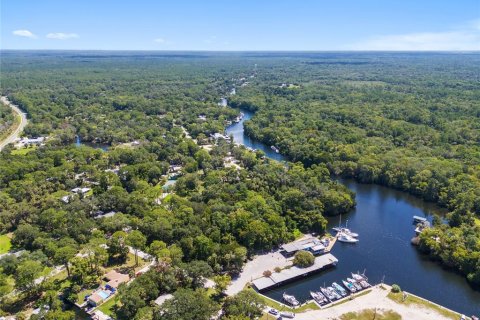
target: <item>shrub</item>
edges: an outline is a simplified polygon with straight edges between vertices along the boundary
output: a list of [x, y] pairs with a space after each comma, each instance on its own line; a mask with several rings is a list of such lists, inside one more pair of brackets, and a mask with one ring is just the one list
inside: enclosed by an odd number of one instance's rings
[[393, 284], [391, 290], [393, 293], [397, 293], [401, 292], [401, 289], [399, 285], [395, 284]]
[[282, 269], [279, 267], [275, 267], [274, 270], [276, 273], [280, 273]]
[[263, 276], [266, 277], [270, 277], [272, 274], [273, 273], [269, 270], [267, 270], [263, 272]]
[[296, 253], [293, 262], [296, 266], [304, 268], [313, 265], [315, 258], [312, 253], [302, 250]]

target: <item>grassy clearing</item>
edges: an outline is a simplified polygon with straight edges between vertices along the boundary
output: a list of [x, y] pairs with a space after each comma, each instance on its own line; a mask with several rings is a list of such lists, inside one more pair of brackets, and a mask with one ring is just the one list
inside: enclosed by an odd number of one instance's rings
[[274, 308], [280, 311], [287, 311], [296, 313], [300, 313], [305, 312], [309, 310], [318, 310], [320, 309], [317, 304], [313, 303], [315, 302], [310, 302], [299, 307], [295, 308], [293, 308], [287, 307], [273, 300], [266, 298], [262, 295], [258, 294], [253, 288], [249, 288], [246, 290], [251, 290], [257, 294], [262, 300], [265, 305], [271, 308]]
[[36, 150], [39, 147], [37, 146], [30, 146], [32, 147], [25, 148], [15, 149], [11, 151], [11, 155], [19, 155], [23, 156], [27, 154], [32, 151]]
[[369, 320], [373, 319], [380, 320], [401, 320], [402, 318], [399, 314], [391, 310], [378, 312], [372, 309], [367, 309], [360, 312], [350, 312], [341, 316], [340, 319], [343, 320]]
[[9, 252], [11, 248], [11, 235], [7, 234], [5, 234], [0, 236], [0, 254], [3, 254]]
[[426, 300], [410, 295], [403, 302], [403, 292], [395, 293], [391, 292], [386, 296], [390, 299], [400, 304], [407, 305], [412, 305], [412, 304], [427, 308], [435, 311], [444, 316], [453, 320], [461, 319], [460, 318], [461, 315], [457, 313], [444, 308], [430, 302]]
[[114, 296], [106, 302], [104, 303], [99, 307], [96, 309], [107, 315], [112, 316], [114, 315], [114, 312], [113, 307], [117, 304], [116, 297]]
[[[126, 269], [133, 268], [135, 265], [135, 255], [131, 253], [128, 253], [127, 261], [125, 263], [121, 264], [112, 264], [105, 268], [104, 272], [106, 273], [114, 269]], [[138, 257], [138, 266], [135, 267], [135, 271], [139, 271], [139, 270], [148, 263], [144, 260], [140, 257]]]
[[80, 305], [85, 301], [85, 297], [93, 293], [94, 289], [87, 289], [83, 290], [78, 293], [76, 303], [80, 304]]

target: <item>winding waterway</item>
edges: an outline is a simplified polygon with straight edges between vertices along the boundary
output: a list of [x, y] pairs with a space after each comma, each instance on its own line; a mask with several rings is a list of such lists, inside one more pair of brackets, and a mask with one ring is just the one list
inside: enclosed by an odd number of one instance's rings
[[[359, 184], [351, 180], [341, 180], [347, 187], [356, 192], [357, 207], [342, 217], [342, 225], [348, 220], [348, 227], [353, 231], [359, 233], [359, 243], [355, 244], [336, 243], [332, 251], [339, 261], [336, 267], [299, 281], [278, 288], [264, 293], [270, 297], [280, 301], [283, 292], [295, 295], [301, 302], [310, 299], [309, 290], [317, 290], [320, 286], [344, 279], [353, 271], [365, 271], [371, 283], [376, 284], [383, 280], [389, 284], [398, 283], [402, 289], [467, 315], [480, 314], [480, 292], [471, 288], [462, 276], [444, 269], [421, 254], [409, 243], [414, 234], [413, 215], [426, 216], [431, 222], [432, 214], [443, 214], [442, 210], [433, 204], [425, 202], [406, 193], [376, 185]], [[285, 157], [274, 152], [270, 147], [245, 136], [243, 122], [251, 118], [254, 114], [246, 110], [241, 110], [245, 115], [241, 122], [229, 126], [226, 131], [228, 135], [233, 135], [234, 141], [249, 147], [263, 150], [267, 157], [282, 161]], [[339, 217], [329, 218], [329, 229], [339, 224]]]

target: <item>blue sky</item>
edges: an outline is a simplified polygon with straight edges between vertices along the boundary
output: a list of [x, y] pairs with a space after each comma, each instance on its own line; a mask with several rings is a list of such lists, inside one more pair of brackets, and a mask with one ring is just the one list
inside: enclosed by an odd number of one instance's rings
[[198, 1], [177, 0], [165, 1], [129, 0], [1, 0], [1, 49], [89, 49], [112, 50], [480, 50], [480, 0], [274, 0], [211, 0]]

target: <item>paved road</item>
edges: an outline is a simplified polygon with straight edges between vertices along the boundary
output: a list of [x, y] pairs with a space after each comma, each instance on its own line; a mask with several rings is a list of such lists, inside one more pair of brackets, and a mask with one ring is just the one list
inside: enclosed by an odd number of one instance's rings
[[13, 104], [4, 96], [3, 95], [0, 99], [2, 103], [6, 105], [11, 107], [13, 111], [21, 117], [20, 125], [18, 126], [14, 132], [13, 132], [7, 137], [4, 140], [0, 141], [0, 151], [8, 144], [13, 142], [18, 138], [20, 134], [23, 130], [27, 123], [27, 118], [25, 113], [20, 110], [17, 106]]

